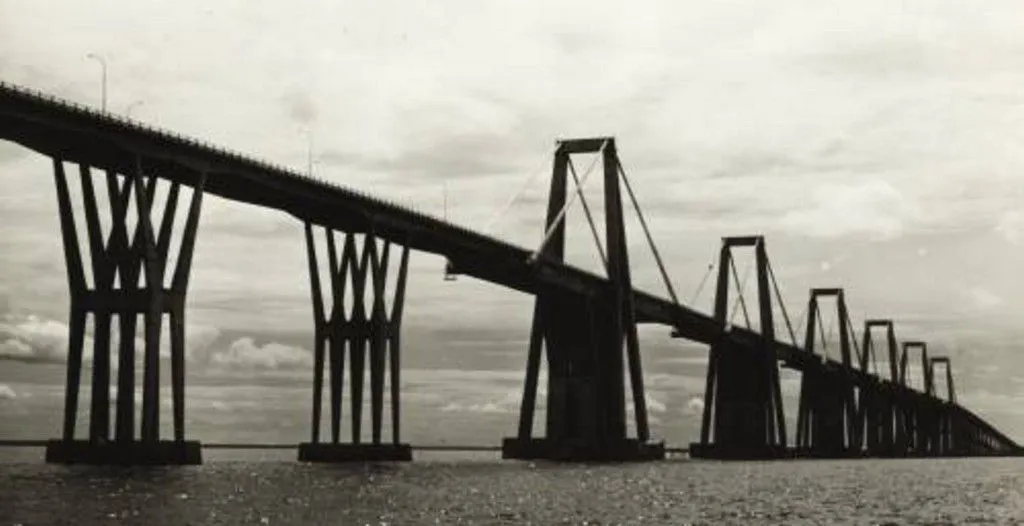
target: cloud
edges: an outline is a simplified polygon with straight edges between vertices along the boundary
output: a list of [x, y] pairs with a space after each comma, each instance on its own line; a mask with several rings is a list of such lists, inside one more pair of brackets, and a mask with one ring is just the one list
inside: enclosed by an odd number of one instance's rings
[[819, 186], [813, 190], [813, 198], [806, 201], [804, 205], [783, 215], [779, 221], [780, 225], [788, 231], [800, 235], [829, 238], [851, 235], [868, 235], [875, 238], [887, 239], [900, 236], [914, 219], [917, 208], [912, 201], [886, 181], [877, 179], [857, 184], [831, 184]]
[[970, 306], [978, 310], [989, 310], [1004, 305], [1005, 301], [1001, 297], [987, 289], [979, 286], [975, 286], [968, 289], [963, 293], [967, 298]]
[[0, 384], [0, 402], [7, 400], [13, 400], [17, 398], [17, 395], [13, 388], [6, 384]]
[[699, 397], [692, 397], [686, 404], [686, 412], [692, 414], [698, 415], [703, 414], [704, 406], [704, 402], [703, 398]]
[[1024, 213], [1017, 210], [1009, 210], [1000, 215], [994, 230], [1006, 240], [1014, 245], [1018, 244], [1024, 231]]
[[261, 369], [294, 369], [312, 366], [312, 354], [304, 349], [272, 342], [259, 346], [251, 337], [244, 337], [235, 341], [224, 351], [211, 353], [210, 360], [211, 365], [227, 367], [237, 367]]
[[[37, 361], [62, 362], [66, 360], [68, 341], [68, 328], [66, 324], [52, 320], [44, 319], [34, 315], [22, 317], [11, 315], [5, 315], [0, 321], [0, 337], [4, 340], [0, 347], [0, 357]], [[86, 349], [91, 350], [92, 342], [91, 338], [86, 338]]]
[[0, 357], [20, 359], [31, 358], [34, 354], [32, 348], [27, 344], [20, 340], [13, 338], [12, 338], [0, 343]]

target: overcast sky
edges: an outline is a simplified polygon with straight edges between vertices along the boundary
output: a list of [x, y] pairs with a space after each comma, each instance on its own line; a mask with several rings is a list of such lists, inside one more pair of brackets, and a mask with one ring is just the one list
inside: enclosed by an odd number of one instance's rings
[[[845, 2], [779, 1], [634, 2], [629, 4], [407, 1], [342, 2], [158, 1], [0, 1], [0, 78], [98, 107], [101, 69], [86, 53], [104, 56], [109, 64], [109, 109], [151, 123], [304, 171], [308, 137], [312, 137], [316, 175], [441, 214], [447, 185], [450, 218], [478, 230], [535, 173], [524, 197], [494, 223], [492, 233], [526, 247], [538, 244], [552, 147], [556, 138], [612, 134], [681, 297], [689, 303], [723, 235], [763, 233], [793, 317], [802, 309], [809, 286], [845, 286], [856, 325], [866, 316], [896, 318], [901, 337], [924, 339], [954, 358], [955, 369], [996, 374], [1001, 384], [1010, 381], [1024, 308], [1024, 147], [1024, 11], [1017, 0], [983, 2], [862, 0]], [[255, 338], [249, 345], [309, 346], [310, 306], [300, 222], [283, 214], [212, 199], [205, 202], [190, 300], [190, 341]], [[0, 142], [0, 299], [8, 353], [27, 352], [39, 334], [66, 331], [66, 287], [52, 180], [47, 160], [17, 145]], [[415, 255], [406, 338], [463, 330], [515, 340], [526, 336], [531, 298], [472, 280], [441, 281], [441, 259]], [[665, 294], [642, 234], [630, 219], [634, 282], [648, 290]], [[574, 209], [569, 258], [587, 268], [598, 268], [589, 235]], [[692, 304], [708, 311], [711, 286]]]

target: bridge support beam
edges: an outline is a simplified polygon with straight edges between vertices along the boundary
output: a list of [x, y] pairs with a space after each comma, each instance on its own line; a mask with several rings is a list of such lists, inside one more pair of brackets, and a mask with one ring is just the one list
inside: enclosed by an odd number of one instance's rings
[[[635, 316], [619, 185], [619, 163], [613, 138], [562, 141], [555, 155], [544, 241], [537, 257], [563, 263], [565, 246], [565, 209], [571, 153], [598, 153], [602, 156], [604, 175], [608, 288], [581, 294], [544, 290], [537, 294], [531, 331], [526, 377], [517, 436], [503, 439], [503, 459], [549, 459], [571, 461], [615, 461], [660, 459], [664, 457], [664, 443], [650, 443]], [[534, 438], [532, 434], [542, 347], [546, 350], [548, 375], [545, 436]], [[638, 438], [627, 437], [623, 348], [625, 344]]]
[[[402, 249], [393, 301], [389, 312], [385, 301], [391, 243], [384, 240], [382, 249], [373, 233], [363, 234], [361, 250], [357, 247], [356, 234], [346, 233], [340, 253], [336, 244], [334, 231], [325, 227], [329, 288], [326, 292], [322, 290], [312, 225], [306, 222], [305, 230], [315, 325], [314, 367], [311, 442], [299, 444], [299, 461], [324, 462], [374, 461], [407, 461], [412, 459], [411, 447], [400, 440], [400, 332], [404, 303], [409, 254], [408, 246]], [[322, 400], [325, 366], [329, 374], [329, 440], [321, 440]], [[346, 358], [349, 374], [350, 441], [342, 442], [343, 399]], [[363, 442], [362, 428], [367, 360], [369, 361], [370, 421], [370, 442]], [[391, 424], [391, 441], [382, 440], [386, 380], [388, 380]], [[367, 313], [365, 302], [368, 284], [372, 306]], [[324, 295], [330, 298], [329, 310], [324, 307]]]
[[[185, 441], [185, 301], [206, 176], [198, 173], [193, 188], [175, 269], [167, 288], [165, 280], [172, 231], [180, 189], [178, 181], [171, 184], [157, 230], [154, 226], [153, 208], [158, 177], [143, 172], [141, 159], [134, 174], [120, 176], [109, 170], [105, 175], [110, 215], [109, 232], [102, 231], [93, 176], [88, 165], [79, 165], [91, 265], [91, 287], [86, 278], [63, 160], [54, 157], [54, 171], [71, 300], [63, 436], [47, 443], [46, 462], [105, 464], [199, 464], [202, 458], [198, 441]], [[164, 315], [170, 316], [170, 355], [173, 440], [160, 440], [160, 341]], [[87, 316], [91, 313], [94, 324], [91, 393], [87, 440], [76, 440], [75, 435]], [[135, 401], [136, 331], [139, 315], [143, 317], [144, 342], [142, 400], [140, 433], [137, 437]], [[111, 321], [118, 320], [116, 415], [113, 437], [110, 424], [111, 350]], [[132, 208], [136, 217], [133, 232], [129, 232], [128, 221]]]
[[[773, 345], [775, 338], [768, 260], [763, 236], [724, 238], [721, 249], [715, 306], [715, 319], [724, 326], [729, 327], [729, 293], [730, 275], [736, 277], [731, 249], [740, 246], [754, 246], [757, 281], [761, 344], [752, 348], [742, 346], [731, 340], [727, 330], [721, 340], [711, 345], [708, 367], [700, 443], [690, 444], [690, 457], [697, 458], [742, 459], [763, 458], [776, 458], [786, 455], [786, 432], [777, 360]], [[746, 318], [746, 303], [741, 303]]]
[[831, 296], [836, 298], [837, 312], [836, 319], [839, 329], [841, 362], [837, 363], [824, 359], [820, 362], [814, 360], [803, 372], [797, 426], [797, 451], [802, 455], [821, 457], [842, 457], [860, 455], [861, 433], [856, 405], [854, 384], [851, 377], [852, 359], [849, 318], [842, 289], [811, 289], [807, 318], [805, 348], [807, 352], [813, 353], [815, 346], [815, 334], [820, 324], [819, 297]]
[[885, 358], [889, 365], [888, 382], [880, 377], [881, 371], [877, 371], [879, 376], [872, 375], [867, 377], [869, 384], [861, 386], [858, 392], [858, 423], [863, 428], [864, 451], [870, 457], [885, 457], [894, 456], [897, 451], [896, 445], [903, 433], [901, 420], [897, 418], [896, 390], [895, 385], [898, 381], [898, 351], [893, 322], [889, 320], [867, 320], [865, 324], [860, 365], [860, 370], [865, 373], [869, 373], [870, 357], [873, 361], [876, 356], [873, 329], [885, 329]]

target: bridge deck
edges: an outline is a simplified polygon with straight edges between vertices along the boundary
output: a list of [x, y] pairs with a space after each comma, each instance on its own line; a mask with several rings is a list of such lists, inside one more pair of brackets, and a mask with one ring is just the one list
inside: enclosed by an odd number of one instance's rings
[[[200, 171], [208, 174], [205, 191], [224, 198], [281, 210], [301, 219], [351, 233], [373, 230], [375, 235], [415, 249], [448, 257], [459, 273], [532, 294], [551, 286], [582, 292], [606, 288], [607, 279], [571, 266], [541, 261], [528, 263], [529, 250], [375, 197], [191, 139], [8, 84], [0, 83], [0, 139], [12, 141], [45, 155], [96, 166], [115, 167], [119, 173], [134, 173], [140, 161], [144, 171], [190, 186], [196, 184]], [[673, 327], [681, 337], [708, 345], [723, 336], [724, 330], [711, 316], [642, 291], [634, 291], [637, 320], [642, 323], [656, 323]], [[789, 343], [774, 342], [777, 357], [788, 367], [800, 370], [821, 359]], [[746, 329], [734, 328], [728, 337], [753, 347], [761, 336]], [[851, 368], [850, 375], [857, 386], [878, 383], [875, 377]], [[1008, 444], [1014, 442], [971, 413], [977, 423]], [[829, 361], [829, 367], [843, 367], [838, 362]]]

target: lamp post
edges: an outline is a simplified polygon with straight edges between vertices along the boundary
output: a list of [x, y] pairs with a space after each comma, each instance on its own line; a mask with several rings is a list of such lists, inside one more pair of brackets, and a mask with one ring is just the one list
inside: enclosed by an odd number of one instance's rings
[[126, 107], [125, 114], [127, 118], [131, 118], [131, 114], [133, 109], [139, 106], [144, 105], [144, 100], [136, 100], [130, 104]]
[[88, 53], [85, 57], [96, 60], [100, 63], [102, 71], [102, 110], [106, 113], [107, 99], [107, 62], [103, 57], [94, 53]]

